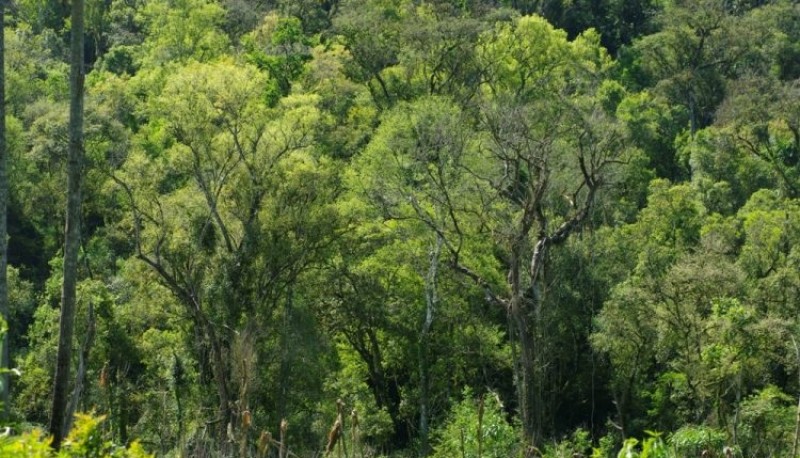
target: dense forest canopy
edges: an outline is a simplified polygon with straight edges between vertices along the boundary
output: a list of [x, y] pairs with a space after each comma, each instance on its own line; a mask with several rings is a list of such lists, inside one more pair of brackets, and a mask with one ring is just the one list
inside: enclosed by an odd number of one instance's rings
[[[71, 1], [1, 0], [6, 15], [0, 50], [4, 60], [6, 193], [8, 244], [7, 346], [10, 357], [6, 421], [13, 435], [0, 439], [0, 453], [21, 453], [23, 443], [48, 455], [44, 429], [52, 419], [62, 297], [77, 262], [74, 335], [65, 345], [69, 361], [67, 427], [75, 430], [61, 454], [115, 453], [133, 456], [415, 456], [452, 457], [695, 456], [796, 457], [800, 448], [800, 2], [776, 0], [86, 0], [79, 23]], [[80, 232], [72, 262], [65, 220], [76, 172], [80, 174]], [[86, 96], [76, 87], [82, 49]]]

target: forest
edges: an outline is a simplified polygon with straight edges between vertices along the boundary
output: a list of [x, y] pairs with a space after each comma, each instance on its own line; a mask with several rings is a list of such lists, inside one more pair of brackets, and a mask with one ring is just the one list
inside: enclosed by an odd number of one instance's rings
[[2, 343], [0, 457], [310, 457], [555, 458], [800, 457], [800, 3], [796, 0], [0, 0], [0, 302]]

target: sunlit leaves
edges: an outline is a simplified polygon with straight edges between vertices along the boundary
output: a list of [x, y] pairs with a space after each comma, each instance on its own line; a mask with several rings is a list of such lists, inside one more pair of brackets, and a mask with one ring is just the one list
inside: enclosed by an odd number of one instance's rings
[[154, 67], [175, 61], [184, 63], [190, 60], [208, 61], [218, 57], [227, 50], [228, 40], [219, 28], [224, 18], [224, 10], [215, 2], [208, 0], [155, 0], [146, 3], [145, 7], [141, 9], [138, 20], [144, 27], [147, 33], [147, 38], [142, 45], [141, 64], [146, 67]]
[[243, 44], [248, 53], [248, 59], [260, 68], [267, 70], [277, 86], [273, 99], [288, 95], [293, 81], [301, 74], [305, 62], [310, 60], [310, 41], [303, 33], [299, 19], [292, 17], [287, 18], [281, 17], [273, 13], [265, 17], [260, 27], [243, 38]]

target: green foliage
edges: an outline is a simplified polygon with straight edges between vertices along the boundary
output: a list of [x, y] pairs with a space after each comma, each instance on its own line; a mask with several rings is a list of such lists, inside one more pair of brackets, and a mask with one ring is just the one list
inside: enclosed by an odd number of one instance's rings
[[28, 27], [23, 26], [16, 29], [9, 28], [5, 30], [5, 61], [6, 67], [5, 80], [8, 106], [6, 113], [22, 119], [29, 105], [40, 99], [48, 99], [54, 101], [64, 101], [68, 92], [68, 66], [54, 57], [47, 47], [47, 35], [33, 33]]
[[518, 431], [509, 423], [503, 410], [503, 406], [495, 392], [488, 392], [478, 399], [475, 398], [471, 389], [465, 388], [462, 394], [463, 400], [454, 406], [446, 421], [435, 433], [435, 441], [433, 457], [450, 457], [457, 456], [474, 457], [481, 456], [497, 458], [514, 456], [519, 453]]
[[717, 453], [715, 451], [721, 451], [726, 442], [726, 434], [718, 430], [712, 428], [688, 425], [681, 428], [670, 437], [669, 442], [679, 456], [698, 456], [705, 451], [712, 451], [711, 453]]
[[4, 456], [24, 458], [76, 458], [80, 457], [91, 458], [145, 458], [153, 456], [145, 452], [139, 443], [135, 442], [126, 447], [117, 446], [103, 439], [101, 424], [104, 417], [95, 417], [90, 415], [78, 414], [74, 428], [64, 442], [60, 451], [56, 453], [50, 447], [49, 443], [50, 439], [45, 437], [42, 431], [37, 429], [18, 436], [7, 436], [0, 438], [0, 454]]
[[622, 99], [616, 109], [616, 113], [625, 124], [630, 133], [632, 142], [648, 156], [649, 165], [658, 177], [673, 180], [680, 180], [686, 176], [685, 164], [681, 163], [676, 153], [674, 144], [675, 138], [683, 129], [686, 121], [686, 115], [685, 111], [646, 91], [627, 95]]
[[742, 402], [740, 415], [742, 423], [738, 426], [739, 444], [745, 456], [785, 455], [793, 444], [795, 430], [796, 404], [795, 400], [773, 385], [769, 385]]
[[49, 29], [57, 32], [61, 32], [69, 15], [70, 10], [68, 5], [56, 2], [49, 2], [45, 0], [24, 0], [19, 2], [17, 15], [21, 22], [30, 26], [37, 33], [42, 33], [43, 30]]
[[12, 330], [9, 335], [9, 343], [12, 350], [12, 355], [23, 350], [27, 345], [25, 334], [19, 334], [20, 330], [27, 329], [32, 323], [36, 305], [35, 291], [33, 283], [25, 279], [19, 269], [10, 265], [7, 272], [8, 284], [9, 288], [8, 293], [8, 298], [10, 306], [10, 313], [8, 319], [8, 325], [5, 330]]
[[18, 364], [22, 375], [14, 399], [14, 405], [27, 420], [44, 424], [47, 420], [52, 392], [51, 381], [54, 368], [56, 353], [57, 335], [55, 331], [58, 327], [58, 311], [47, 305], [49, 304], [39, 305], [35, 313], [33, 323], [28, 330], [28, 341], [32, 350], [20, 357]]
[[[547, 97], [549, 92], [566, 90], [579, 91], [587, 89], [581, 85], [584, 76], [601, 73], [610, 63], [607, 54], [599, 45], [597, 35], [592, 31], [588, 31], [572, 41], [568, 41], [565, 33], [552, 27], [545, 19], [535, 16], [525, 16], [512, 23], [499, 23], [493, 31], [485, 33], [479, 43], [478, 52], [483, 65], [487, 68], [487, 89], [495, 94], [512, 93], [524, 100], [533, 100]], [[575, 78], [571, 85], [567, 86], [568, 78]]]
[[543, 454], [544, 457], [553, 458], [567, 458], [575, 456], [585, 456], [592, 448], [590, 433], [583, 429], [579, 428], [573, 432], [572, 436], [563, 440], [552, 446], [545, 447]]
[[[672, 458], [685, 455], [676, 454], [675, 451], [668, 447], [658, 433], [647, 431], [648, 437], [641, 442], [641, 447], [639, 447], [639, 440], [632, 438], [625, 440], [622, 447], [616, 456], [619, 458]], [[599, 458], [600, 454], [600, 450], [595, 450], [594, 456]]]
[[[515, 0], [511, 1], [276, 0], [87, 0], [84, 196], [78, 315], [73, 358], [86, 357], [79, 408], [93, 407], [108, 419], [80, 417], [72, 441], [58, 456], [143, 456], [138, 446], [116, 447], [138, 438], [165, 456], [258, 456], [286, 418], [290, 453], [317, 455], [338, 413], [335, 399], [344, 401], [343, 447], [353, 456], [426, 454], [428, 426], [435, 457], [480, 455], [517, 456], [523, 451], [521, 436], [508, 420], [524, 409], [540, 424], [533, 444], [547, 456], [602, 456], [677, 457], [720, 452], [728, 444], [741, 456], [789, 456], [795, 442], [800, 281], [800, 66], [800, 5], [790, 1]], [[53, 456], [35, 425], [47, 423], [58, 326], [68, 117], [68, 3], [21, 0], [8, 7], [5, 31], [6, 139], [9, 165], [9, 334], [12, 360], [11, 421], [31, 433], [0, 439], [0, 455]], [[466, 387], [493, 387], [478, 402]], [[525, 336], [530, 337], [529, 359], [520, 357]]]
[[286, 18], [273, 14], [266, 16], [259, 28], [244, 37], [243, 44], [248, 53], [248, 60], [258, 67], [267, 71], [277, 85], [272, 96], [273, 101], [289, 94], [292, 82], [300, 76], [304, 68], [304, 64], [311, 58], [310, 49], [310, 41], [303, 33], [299, 19], [292, 17]]
[[[392, 419], [387, 407], [377, 405], [376, 399], [365, 380], [370, 380], [369, 367], [352, 347], [343, 343], [336, 346], [341, 369], [329, 377], [326, 381], [326, 392], [330, 394], [326, 399], [332, 399], [336, 397], [343, 400], [346, 406], [350, 407], [357, 413], [358, 423], [357, 438], [364, 443], [378, 446], [388, 443], [393, 431]], [[317, 426], [324, 435], [330, 427], [330, 419], [335, 418], [336, 413], [334, 403], [327, 400], [320, 410], [329, 414], [321, 416], [321, 424]], [[363, 447], [363, 443], [355, 442], [350, 447]], [[353, 424], [349, 428], [356, 428]]]
[[172, 62], [184, 63], [191, 60], [210, 61], [222, 55], [228, 48], [228, 39], [219, 29], [224, 16], [224, 11], [219, 4], [211, 0], [154, 0], [146, 3], [142, 9], [138, 11], [137, 22], [146, 30], [146, 38], [141, 46], [138, 64], [144, 67], [154, 68]]

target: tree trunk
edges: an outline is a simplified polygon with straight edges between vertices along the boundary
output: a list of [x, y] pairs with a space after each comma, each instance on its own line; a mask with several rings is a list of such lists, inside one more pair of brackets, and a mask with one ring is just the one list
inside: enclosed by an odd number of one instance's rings
[[87, 329], [79, 358], [78, 366], [75, 383], [72, 395], [70, 399], [66, 413], [65, 427], [65, 431], [70, 431], [73, 424], [73, 417], [76, 411], [82, 396], [85, 383], [87, 368], [90, 352], [94, 342], [95, 330], [96, 329], [93, 303], [89, 302], [88, 308]]
[[[792, 452], [792, 456], [796, 457], [800, 455], [798, 455], [798, 447], [800, 444], [800, 396], [798, 396], [798, 402], [796, 414], [795, 429]], [[800, 366], [800, 346], [794, 336], [792, 336], [792, 340], [795, 349], [797, 361]], [[800, 383], [800, 369], [798, 372], [798, 380]]]
[[50, 432], [53, 437], [52, 448], [58, 450], [65, 435], [65, 418], [70, 370], [70, 356], [73, 337], [76, 295], [78, 253], [80, 244], [81, 190], [81, 172], [83, 156], [83, 108], [84, 74], [83, 64], [84, 0], [73, 0], [72, 7], [71, 28], [70, 108], [69, 121], [69, 152], [67, 168], [68, 191], [67, 200], [62, 294], [58, 350], [50, 425]]
[[292, 345], [292, 338], [293, 290], [290, 286], [287, 291], [287, 296], [284, 304], [283, 327], [281, 338], [281, 350], [278, 387], [278, 417], [282, 420], [288, 417], [288, 410], [289, 406], [288, 399], [290, 394], [291, 380], [291, 367], [292, 359], [291, 355]]
[[[511, 291], [511, 298], [508, 311], [513, 328], [513, 334], [519, 345], [518, 359], [515, 363], [516, 370], [517, 394], [519, 405], [519, 413], [526, 445], [536, 445], [539, 431], [539, 423], [536, 419], [536, 412], [542, 407], [537, 405], [535, 397], [535, 342], [528, 301], [524, 294], [521, 261], [527, 235], [530, 225], [526, 224], [515, 242], [511, 248], [508, 280]], [[535, 275], [531, 273], [532, 288], [536, 280]]]
[[218, 418], [219, 422], [218, 437], [222, 444], [226, 440], [227, 428], [232, 421], [232, 416], [230, 404], [230, 399], [228, 387], [228, 374], [227, 355], [224, 354], [224, 348], [214, 329], [212, 324], [206, 320], [205, 322], [206, 332], [205, 332], [211, 346], [212, 368], [218, 394]]
[[520, 417], [525, 440], [528, 445], [535, 445], [540, 437], [541, 425], [538, 416], [541, 406], [537, 404], [536, 393], [536, 367], [535, 338], [525, 302], [525, 298], [519, 297], [512, 301], [520, 304], [512, 304], [511, 318], [517, 340], [519, 344], [518, 379], [518, 397]]
[[697, 111], [696, 100], [693, 91], [690, 89], [688, 92], [688, 105], [690, 121], [690, 133], [693, 138], [699, 128], [698, 116]]
[[420, 335], [418, 353], [419, 351], [420, 401], [419, 434], [420, 442], [420, 456], [426, 456], [430, 453], [429, 438], [429, 374], [430, 366], [427, 354], [430, 340], [430, 333], [434, 318], [435, 309], [438, 301], [437, 290], [439, 259], [444, 240], [441, 235], [437, 234], [436, 241], [430, 256], [430, 263], [425, 282], [426, 312]]
[[386, 410], [390, 417], [393, 425], [393, 443], [401, 444], [406, 442], [408, 438], [406, 425], [400, 417], [400, 404], [401, 400], [398, 387], [391, 379], [391, 374], [387, 374], [383, 365], [381, 352], [375, 328], [364, 328], [347, 337], [349, 341], [367, 367], [368, 377], [367, 383], [378, 408]]
[[[0, 0], [0, 315], [7, 323], [9, 319], [7, 276], [7, 212], [9, 196], [7, 172], [8, 154], [6, 146], [5, 99], [5, 85], [4, 56], [5, 52], [4, 39], [4, 26], [5, 0]], [[8, 419], [9, 405], [10, 378], [7, 371], [10, 367], [9, 348], [9, 328], [2, 336], [0, 355], [0, 402], [2, 406], [0, 413], [0, 420], [4, 421]]]
[[185, 383], [185, 370], [183, 364], [177, 354], [177, 353], [173, 351], [174, 360], [172, 374], [174, 382], [173, 385], [174, 394], [176, 405], [176, 417], [178, 429], [178, 450], [180, 450], [180, 456], [184, 456], [185, 444], [185, 439], [184, 412], [181, 392]]

